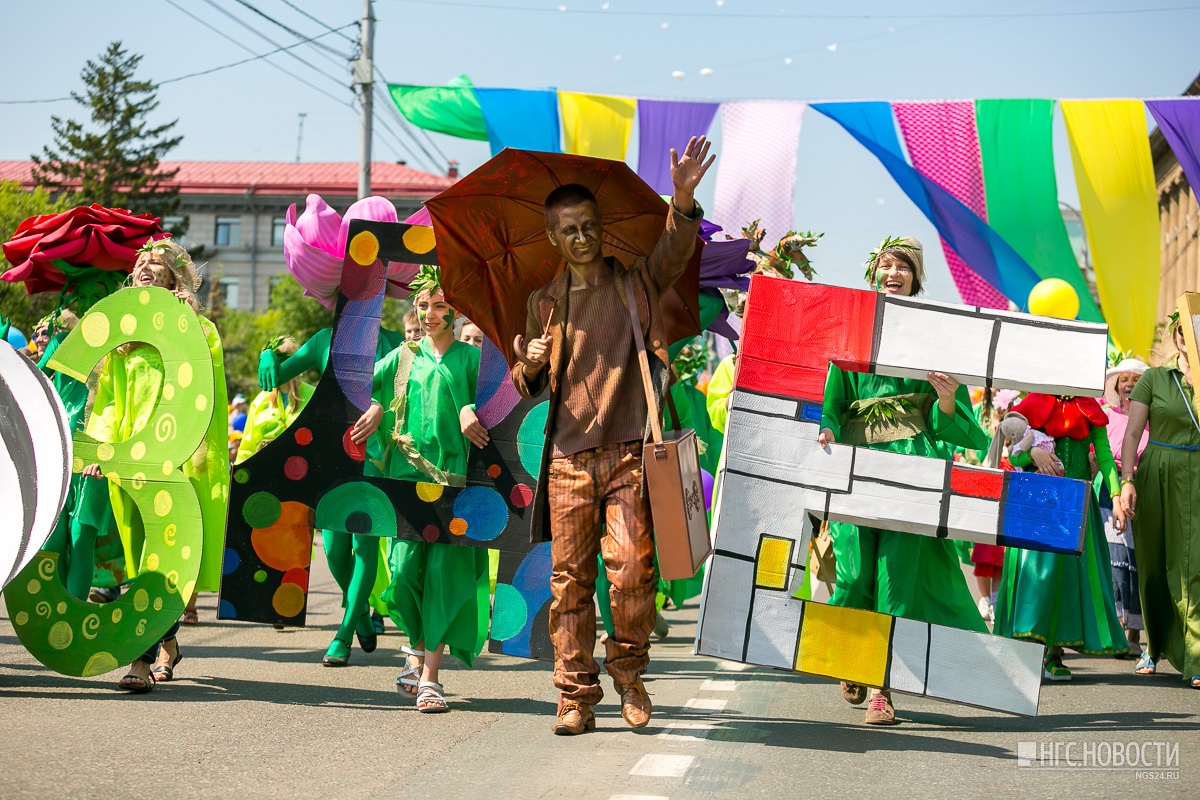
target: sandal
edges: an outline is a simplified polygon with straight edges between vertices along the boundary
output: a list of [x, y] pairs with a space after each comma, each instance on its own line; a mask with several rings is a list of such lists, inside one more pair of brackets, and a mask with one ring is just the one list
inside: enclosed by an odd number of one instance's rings
[[1144, 651], [1136, 664], [1134, 668], [1135, 673], [1142, 675], [1154, 675], [1156, 671], [1155, 664], [1148, 651]]
[[422, 713], [444, 713], [450, 711], [443, 693], [444, 688], [442, 684], [430, 681], [421, 681], [418, 686], [417, 701], [417, 710]]
[[1064, 665], [1060, 656], [1050, 656], [1045, 660], [1043, 678], [1055, 682], [1063, 682], [1072, 680], [1072, 675], [1069, 669]]
[[1193, 675], [1189, 682], [1190, 687], [1194, 689], [1200, 689], [1200, 675]]
[[197, 610], [193, 608], [191, 609], [185, 609], [181, 619], [182, 624], [191, 625], [197, 625], [199, 621]]
[[348, 665], [351, 649], [350, 644], [339, 639], [335, 638], [329, 646], [322, 662], [324, 667], [344, 667]]
[[183, 656], [177, 640], [172, 640], [176, 642], [176, 654], [174, 658], [169, 660], [168, 664], [155, 666], [151, 670], [151, 676], [155, 683], [170, 682], [173, 678], [173, 670], [182, 660]]
[[153, 676], [146, 678], [134, 674], [130, 672], [119, 681], [118, 685], [118, 689], [134, 693], [141, 694], [149, 693], [154, 689], [156, 682]]
[[[425, 651], [412, 649], [403, 645], [400, 650], [407, 655], [405, 669], [399, 673], [395, 681], [397, 692], [403, 696], [414, 697], [419, 695], [420, 677], [423, 671]], [[413, 665], [412, 658], [417, 658], [417, 663]]]

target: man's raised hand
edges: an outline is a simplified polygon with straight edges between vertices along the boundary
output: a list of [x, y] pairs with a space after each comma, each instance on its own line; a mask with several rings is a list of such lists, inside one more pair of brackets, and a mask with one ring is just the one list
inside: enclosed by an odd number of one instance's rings
[[[705, 136], [691, 138], [681, 157], [674, 148], [670, 149], [671, 163], [670, 170], [676, 199], [691, 200], [694, 191], [709, 168], [715, 162], [715, 155], [709, 156], [710, 143]], [[682, 213], [688, 209], [678, 208]]]
[[524, 365], [526, 374], [532, 377], [538, 373], [547, 362], [550, 350], [551, 340], [548, 334], [531, 340], [526, 348], [523, 335], [518, 334], [513, 340], [513, 349], [517, 359]]

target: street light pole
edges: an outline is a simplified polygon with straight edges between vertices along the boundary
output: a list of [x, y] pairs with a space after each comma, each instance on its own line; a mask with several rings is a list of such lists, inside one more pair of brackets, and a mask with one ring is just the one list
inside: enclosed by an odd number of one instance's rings
[[353, 71], [354, 83], [360, 90], [360, 157], [358, 181], [358, 194], [359, 200], [371, 195], [371, 161], [373, 114], [373, 45], [374, 21], [372, 0], [364, 0], [361, 28], [360, 55], [354, 64]]

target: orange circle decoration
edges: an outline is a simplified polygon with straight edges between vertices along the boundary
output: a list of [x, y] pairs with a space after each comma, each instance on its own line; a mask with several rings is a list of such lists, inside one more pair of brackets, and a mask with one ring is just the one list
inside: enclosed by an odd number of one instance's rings
[[289, 570], [307, 568], [310, 562], [313, 535], [312, 526], [312, 509], [308, 506], [293, 500], [281, 503], [281, 512], [277, 521], [269, 527], [251, 529], [251, 543], [255, 552], [266, 566], [285, 573]]
[[283, 583], [276, 590], [272, 598], [272, 606], [281, 617], [295, 617], [304, 609], [306, 593], [303, 588], [294, 583]]
[[379, 241], [371, 231], [361, 231], [351, 239], [348, 250], [350, 256], [360, 266], [370, 266], [376, 261], [379, 250]]
[[461, 518], [453, 518], [448, 526], [451, 534], [455, 536], [462, 536], [466, 534], [468, 528], [468, 524], [466, 520]]
[[488, 476], [494, 480], [500, 477], [502, 470], [498, 464], [492, 464], [487, 468], [487, 472]]
[[424, 254], [433, 250], [435, 246], [435, 239], [433, 227], [413, 225], [406, 230], [402, 236], [403, 244], [412, 252], [418, 254]]

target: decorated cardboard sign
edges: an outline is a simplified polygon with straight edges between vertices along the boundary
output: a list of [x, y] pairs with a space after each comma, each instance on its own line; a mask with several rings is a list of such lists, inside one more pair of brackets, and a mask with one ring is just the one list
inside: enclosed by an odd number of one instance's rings
[[97, 302], [60, 346], [48, 366], [83, 382], [102, 358], [128, 342], [142, 342], [156, 348], [162, 359], [163, 384], [152, 416], [141, 430], [121, 442], [98, 442], [81, 431], [74, 434], [73, 472], [80, 472], [85, 465], [98, 464], [106, 479], [121, 486], [138, 508], [146, 532], [140, 573], [117, 601], [103, 605], [92, 604], [69, 595], [58, 573], [58, 554], [41, 550], [4, 591], [6, 603], [20, 641], [43, 664], [63, 674], [82, 676], [102, 674], [135, 660], [159, 639], [181, 615], [193, 591], [200, 566], [203, 537], [199, 500], [181, 467], [199, 448], [214, 412], [213, 365], [197, 314], [171, 292], [160, 288], [128, 288]]
[[495, 345], [485, 339], [476, 396], [477, 414], [492, 438], [484, 449], [470, 448], [465, 488], [363, 475], [365, 448], [352, 444], [348, 432], [370, 402], [374, 360], [385, 287], [384, 262], [436, 263], [432, 228], [358, 220], [351, 223], [341, 293], [337, 305], [329, 366], [308, 404], [284, 434], [233, 469], [219, 614], [220, 618], [297, 625], [304, 624], [313, 528], [501, 550], [500, 578], [493, 611], [492, 650], [548, 658], [548, 638], [534, 635], [534, 620], [548, 612], [548, 570], [530, 539], [529, 517], [541, 459], [548, 402], [543, 399], [523, 400], [511, 385], [506, 362]]
[[1077, 554], [1082, 544], [1088, 487], [1081, 481], [963, 466], [949, 461], [838, 444], [822, 448], [817, 443], [828, 363], [853, 371], [922, 378], [930, 371], [946, 372], [964, 381], [1036, 391], [1099, 394], [1103, 388], [1106, 339], [1105, 326], [1057, 321], [756, 276], [751, 287], [739, 370], [728, 424], [720, 493], [714, 512], [715, 552], [708, 568], [695, 652], [745, 662], [799, 671], [1024, 715], [1036, 715], [1043, 648], [1039, 645], [863, 611], [793, 599], [804, 578], [811, 524], [808, 512], [824, 518], [925, 535]]
[[0, 508], [5, 509], [4, 523], [0, 530], [0, 578], [4, 587], [29, 563], [51, 534], [66, 501], [69, 488], [71, 463], [71, 444], [69, 423], [62, 402], [46, 375], [29, 359], [8, 346], [0, 346]]

